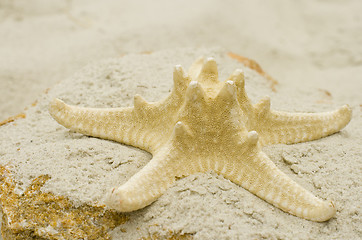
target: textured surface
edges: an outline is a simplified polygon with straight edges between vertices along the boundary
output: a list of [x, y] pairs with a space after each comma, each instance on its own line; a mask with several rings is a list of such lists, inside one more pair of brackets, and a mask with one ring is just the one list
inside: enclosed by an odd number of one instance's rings
[[[359, 207], [361, 203], [361, 154], [360, 147], [362, 134], [360, 124], [362, 120], [361, 101], [357, 78], [345, 76], [338, 81], [335, 75], [319, 79], [326, 84], [313, 81], [313, 77], [302, 68], [305, 80], [298, 85], [296, 79], [285, 80], [278, 78], [277, 92], [272, 91], [269, 81], [230, 57], [226, 49], [178, 49], [161, 51], [146, 55], [132, 54], [119, 58], [102, 61], [87, 67], [52, 88], [47, 94], [43, 94], [36, 105], [29, 108], [25, 113], [26, 118], [21, 118], [0, 127], [0, 165], [8, 165], [15, 182], [15, 193], [20, 195], [31, 185], [33, 180], [43, 174], [50, 177], [40, 189], [44, 192], [67, 197], [75, 207], [85, 204], [92, 205], [104, 204], [104, 197], [111, 187], [122, 185], [148, 163], [152, 157], [148, 152], [112, 141], [89, 137], [66, 129], [53, 120], [48, 111], [49, 103], [55, 96], [72, 105], [111, 108], [133, 107], [134, 96], [139, 93], [148, 101], [153, 102], [168, 97], [172, 88], [173, 65], [190, 66], [198, 56], [212, 56], [218, 61], [219, 79], [224, 80], [236, 69], [242, 68], [245, 76], [245, 87], [251, 102], [255, 103], [265, 95], [269, 95], [272, 100], [271, 109], [293, 112], [326, 112], [348, 103], [354, 111], [352, 121], [340, 132], [318, 140], [290, 145], [280, 144], [262, 147], [264, 151], [276, 165], [280, 169], [289, 177], [321, 199], [333, 199], [337, 210], [335, 217], [324, 223], [312, 222], [287, 214], [236, 184], [213, 172], [199, 173], [180, 179], [156, 201], [148, 207], [126, 214], [128, 221], [116, 227], [110, 233], [111, 239], [138, 239], [149, 236], [158, 236], [166, 238], [170, 233], [191, 236], [195, 239], [331, 239], [356, 239], [362, 233], [360, 228], [361, 214]], [[332, 95], [328, 96], [317, 88], [329, 91]], [[348, 87], [353, 83], [353, 88]]]
[[333, 112], [315, 114], [311, 113], [291, 113], [271, 111], [269, 97], [252, 106], [245, 92], [244, 74], [241, 69], [236, 70], [225, 82], [219, 81], [216, 63], [213, 58], [204, 59], [200, 58], [190, 68], [187, 76], [179, 65], [175, 67], [173, 76], [174, 84], [172, 92], [165, 100], [154, 103], [148, 103], [137, 94], [134, 99], [134, 108], [102, 109], [81, 108], [68, 105], [56, 98], [52, 103], [49, 110], [54, 119], [71, 130], [92, 136], [116, 141], [144, 149], [155, 156], [146, 166], [123, 185], [112, 190], [107, 202], [109, 206], [123, 212], [134, 211], [149, 205], [162, 195], [177, 179], [199, 172], [215, 171], [277, 207], [294, 215], [313, 221], [325, 221], [334, 216], [336, 210], [332, 202], [325, 202], [317, 198], [294, 182], [274, 166], [276, 165], [260, 150], [263, 145], [284, 143], [289, 144], [313, 140], [330, 135], [345, 127], [351, 118], [351, 108], [345, 106]]

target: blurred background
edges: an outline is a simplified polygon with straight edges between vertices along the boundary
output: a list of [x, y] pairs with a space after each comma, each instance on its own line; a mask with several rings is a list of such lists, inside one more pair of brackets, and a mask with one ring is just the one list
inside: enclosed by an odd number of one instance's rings
[[102, 0], [0, 0], [0, 121], [19, 113], [34, 101], [42, 92], [86, 65], [104, 58], [119, 57], [128, 53], [152, 52], [162, 49], [189, 47], [223, 47], [229, 51], [254, 59], [263, 67], [265, 71], [282, 83], [292, 81], [319, 86], [327, 86], [331, 84], [351, 84], [346, 88], [352, 91], [361, 91], [362, 87], [344, 78], [346, 71], [358, 78], [362, 77], [362, 0], [297, 1], [277, 0], [270, 1], [254, 0], [198, 0], [120, 1]]

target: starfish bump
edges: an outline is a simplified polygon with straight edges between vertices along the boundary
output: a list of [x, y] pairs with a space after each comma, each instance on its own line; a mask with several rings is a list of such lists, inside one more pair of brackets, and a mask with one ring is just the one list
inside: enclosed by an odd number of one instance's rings
[[262, 145], [281, 143], [290, 144], [318, 139], [335, 133], [347, 125], [351, 118], [351, 109], [346, 105], [333, 112], [319, 113], [289, 113], [270, 110], [270, 101], [268, 97], [253, 105], [245, 92], [243, 71], [238, 69], [224, 82], [219, 81], [216, 61], [210, 57], [206, 61], [201, 57], [191, 66], [187, 76], [180, 65], [175, 66], [173, 76], [174, 86], [169, 96], [160, 102], [147, 103], [139, 94], [134, 97], [134, 107], [122, 108], [107, 108], [101, 109], [70, 106], [58, 99], [54, 99], [50, 107], [50, 113], [56, 121], [69, 129], [87, 135], [116, 141], [143, 149], [152, 153], [153, 157], [149, 163], [124, 184], [112, 190], [108, 196], [107, 205], [121, 212], [128, 212], [143, 208], [156, 200], [179, 178], [199, 172], [204, 172], [212, 170], [248, 190], [252, 193], [284, 211], [299, 217], [314, 221], [325, 221], [333, 217], [336, 211], [332, 202], [321, 200], [289, 178], [262, 152]]

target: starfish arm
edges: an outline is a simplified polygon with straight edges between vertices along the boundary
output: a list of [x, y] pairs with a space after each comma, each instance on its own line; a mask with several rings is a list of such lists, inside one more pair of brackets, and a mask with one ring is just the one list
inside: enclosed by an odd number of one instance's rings
[[173, 157], [169, 154], [165, 154], [162, 149], [145, 167], [134, 175], [124, 184], [117, 188], [112, 189], [111, 193], [106, 198], [105, 202], [108, 206], [121, 212], [131, 212], [146, 207], [159, 198], [168, 188], [174, 184], [178, 171]]
[[284, 211], [296, 216], [309, 220], [320, 222], [328, 220], [335, 215], [336, 210], [332, 202], [324, 201], [316, 197], [311, 193], [299, 185], [278, 169], [272, 161], [261, 151], [254, 151], [254, 153], [248, 155], [246, 164], [237, 164], [234, 171], [229, 171], [225, 176], [234, 182], [240, 185], [252, 193]]
[[173, 75], [174, 83], [174, 87], [170, 95], [162, 101], [153, 103], [146, 102], [141, 96], [137, 95], [134, 98], [134, 107], [122, 108], [85, 108], [67, 105], [62, 101], [58, 99], [54, 99], [50, 105], [49, 111], [52, 117], [60, 124], [74, 131], [87, 135], [115, 141], [141, 148], [149, 152], [154, 153], [165, 143], [172, 132], [173, 127], [176, 122], [174, 118], [183, 102], [183, 95], [190, 80], [185, 74], [181, 66], [175, 66]]
[[347, 125], [351, 119], [352, 113], [351, 108], [347, 105], [344, 106], [334, 111], [322, 113], [293, 113], [274, 111], [270, 111], [270, 103], [269, 99], [265, 99], [254, 106], [254, 116], [252, 129], [258, 132], [261, 138], [261, 144], [263, 145], [283, 143], [286, 144], [290, 144], [314, 140], [328, 136], [339, 131]]
[[[154, 151], [158, 144], [158, 136], [150, 131], [150, 125], [152, 125], [145, 116], [145, 112], [141, 113], [133, 108], [86, 108], [68, 105], [58, 99], [54, 99], [50, 106], [50, 113], [55, 120], [62, 125], [72, 130], [86, 135], [105, 139], [112, 140], [144, 149], [150, 152]], [[143, 103], [135, 97], [135, 104], [139, 101], [141, 105]]]

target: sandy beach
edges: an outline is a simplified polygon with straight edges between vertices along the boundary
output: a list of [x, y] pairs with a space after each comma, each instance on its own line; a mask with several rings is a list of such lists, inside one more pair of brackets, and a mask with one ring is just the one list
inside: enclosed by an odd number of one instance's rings
[[[273, 109], [294, 112], [318, 112], [331, 111], [347, 103], [353, 110], [353, 119], [342, 131], [327, 138], [299, 144], [266, 146], [264, 150], [275, 164], [291, 178], [322, 199], [333, 199], [337, 208], [337, 215], [326, 223], [315, 223], [292, 216], [274, 207], [216, 173], [197, 174], [181, 179], [151, 206], [128, 215], [129, 221], [113, 229], [109, 234], [113, 239], [137, 239], [153, 235], [166, 236], [168, 231], [191, 235], [195, 239], [348, 239], [358, 239], [362, 233], [361, 223], [362, 141], [362, 23], [361, 1], [311, 1], [291, 2], [281, 1], [160, 1], [156, 2], [140, 1], [32, 1], [0, 0], [0, 122], [23, 112], [26, 117], [0, 127], [0, 165], [10, 166], [19, 185], [17, 190], [20, 194], [31, 182], [33, 178], [46, 173], [51, 177], [42, 190], [69, 197], [75, 205], [103, 203], [103, 196], [115, 185], [123, 183], [142, 168], [152, 157], [149, 153], [110, 141], [86, 137], [63, 128], [52, 119], [47, 111], [50, 100], [55, 96], [71, 104], [89, 107], [124, 107], [133, 105], [133, 95], [139, 94], [149, 101], [156, 101], [167, 95], [172, 87], [172, 73], [174, 65], [181, 64], [186, 70], [198, 56], [213, 57], [217, 60], [221, 80], [225, 80], [237, 67], [245, 70], [247, 92], [254, 103], [266, 95], [270, 95]], [[268, 80], [230, 56], [230, 52], [256, 60], [278, 83], [273, 90]]]

